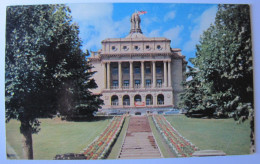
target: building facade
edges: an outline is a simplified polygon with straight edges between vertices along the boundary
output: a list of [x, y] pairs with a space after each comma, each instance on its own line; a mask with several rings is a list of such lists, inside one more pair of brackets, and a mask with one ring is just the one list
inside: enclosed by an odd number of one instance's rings
[[178, 94], [183, 90], [181, 83], [185, 78], [183, 73], [185, 72], [187, 63], [180, 49], [170, 47], [171, 40], [163, 37], [145, 37], [142, 33], [140, 26], [141, 20], [138, 14], [134, 13], [131, 17], [130, 21], [131, 25], [131, 29], [129, 35], [124, 38], [109, 38], [102, 41], [102, 48], [97, 52], [91, 52], [91, 55], [88, 59], [94, 67], [91, 71], [96, 71], [93, 77], [98, 85], [98, 88], [92, 91], [97, 94], [101, 93], [104, 103], [102, 110], [109, 112], [117, 110], [117, 111], [134, 113], [139, 112], [143, 112], [159, 110], [169, 110], [169, 108], [177, 107], [178, 99]]

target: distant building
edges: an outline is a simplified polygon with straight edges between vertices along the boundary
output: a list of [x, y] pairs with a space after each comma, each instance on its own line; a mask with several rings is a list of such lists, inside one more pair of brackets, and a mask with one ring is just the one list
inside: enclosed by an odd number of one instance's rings
[[102, 48], [97, 52], [92, 52], [91, 57], [87, 58], [94, 67], [91, 71], [98, 71], [94, 75], [98, 88], [92, 91], [95, 93], [101, 93], [105, 104], [103, 105], [102, 110], [109, 112], [114, 111], [127, 112], [134, 113], [139, 112], [143, 113], [149, 111], [162, 111], [171, 108], [176, 107], [178, 100], [178, 94], [183, 90], [181, 83], [184, 78], [183, 74], [186, 69], [186, 65], [185, 56], [182, 55], [180, 49], [170, 47], [171, 40], [163, 37], [145, 37], [142, 33], [140, 26], [141, 20], [137, 12], [131, 15], [131, 29], [129, 35], [124, 38], [109, 38], [102, 41]]

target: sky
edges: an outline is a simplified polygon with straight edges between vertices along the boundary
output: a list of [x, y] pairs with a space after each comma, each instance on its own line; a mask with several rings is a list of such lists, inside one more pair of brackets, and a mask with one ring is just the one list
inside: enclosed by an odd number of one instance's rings
[[[214, 9], [214, 5], [201, 5], [197, 3], [244, 3], [251, 4], [253, 43], [255, 84], [255, 100], [260, 99], [260, 64], [255, 64], [260, 62], [260, 49], [258, 45], [260, 42], [260, 21], [259, 17], [260, 13], [260, 0], [160, 0], [161, 1], [173, 1], [181, 3], [188, 3], [192, 2], [198, 4], [192, 5], [175, 4], [175, 7], [170, 9], [171, 5], [167, 4], [162, 7], [158, 4], [154, 5], [156, 7], [151, 7], [151, 5], [137, 4], [127, 5], [123, 4], [119, 8], [120, 4], [100, 4], [94, 9], [88, 6], [81, 4], [72, 6], [74, 19], [80, 25], [81, 37], [84, 41], [83, 44], [83, 48], [91, 47], [91, 50], [97, 50], [101, 48], [101, 44], [100, 41], [111, 36], [106, 33], [106, 27], [115, 33], [113, 36], [118, 37], [125, 37], [128, 33], [130, 29], [129, 19], [131, 14], [136, 10], [145, 10], [149, 13], [141, 16], [142, 21], [141, 26], [143, 31], [146, 36], [153, 33], [161, 36], [165, 32], [167, 27], [157, 22], [165, 23], [163, 19], [165, 15], [171, 11], [173, 11], [172, 15], [169, 14], [168, 18], [174, 18], [167, 21], [172, 25], [168, 29], [176, 28], [175, 30], [178, 35], [174, 38], [181, 38], [181, 41], [175, 46], [177, 40], [172, 40], [172, 48], [178, 47], [183, 49], [183, 54], [187, 56], [186, 58], [195, 56], [195, 52], [184, 48], [184, 44], [192, 41], [196, 43], [198, 39], [198, 34], [200, 35], [205, 27], [204, 26], [209, 26], [201, 20], [206, 18], [213, 9], [216, 12], [217, 8]], [[6, 6], [10, 5], [31, 4], [44, 4], [51, 3], [56, 4], [90, 2], [99, 2], [105, 0], [36, 0], [10, 0], [6, 1], [1, 1], [0, 10], [0, 55], [0, 108], [2, 112], [0, 112], [0, 131], [4, 134], [5, 128], [4, 100], [5, 86], [4, 82], [5, 72], [5, 32], [6, 10]], [[147, 163], [154, 164], [162, 162], [166, 164], [188, 164], [192, 163], [199, 164], [221, 164], [219, 163], [229, 164], [233, 163], [240, 164], [250, 163], [255, 164], [259, 163], [260, 159], [260, 151], [257, 149], [256, 154], [248, 155], [220, 157], [188, 158], [154, 160], [156, 159], [138, 160], [134, 161], [136, 164], [143, 163]], [[17, 160], [7, 160], [5, 151], [6, 147], [6, 139], [4, 135], [0, 135], [0, 148], [4, 151], [0, 151], [0, 158], [2, 163], [17, 163]], [[97, 36], [101, 40], [96, 39], [97, 45], [92, 47], [88, 45], [91, 32], [85, 31], [91, 28], [97, 32], [91, 36]], [[119, 36], [119, 27], [115, 28], [114, 22], [123, 22], [123, 18], [127, 19], [125, 25], [124, 23], [120, 25], [120, 30], [124, 31]], [[256, 123], [256, 132], [260, 132], [260, 119], [255, 119]], [[104, 163], [113, 164], [123, 163], [119, 160], [109, 160]], [[141, 1], [143, 2], [152, 0], [112, 0], [115, 1]], [[39, 160], [37, 161], [29, 161], [33, 163], [36, 162], [41, 164], [45, 164], [46, 160]], [[92, 21], [95, 19], [89, 20], [91, 15], [101, 19], [94, 22]], [[88, 163], [101, 163], [105, 162], [101, 160], [99, 161], [88, 161]], [[259, 109], [260, 105], [260, 101], [256, 101], [255, 108]], [[134, 162], [132, 160], [124, 160], [124, 163], [129, 164]], [[256, 111], [256, 118], [260, 118], [260, 112]], [[20, 164], [28, 163], [28, 161], [19, 161]], [[256, 135], [257, 139], [256, 141], [260, 141], [260, 135]], [[257, 148], [259, 148], [260, 146], [260, 142], [256, 142]], [[62, 161], [62, 163], [71, 163], [71, 161]], [[207, 20], [210, 21], [215, 19], [207, 17]], [[147, 32], [143, 29], [147, 27]], [[192, 47], [193, 51], [195, 51], [195, 47]], [[172, 39], [169, 35], [167, 38]], [[152, 21], [152, 25], [148, 24]], [[106, 26], [111, 24], [114, 26]], [[100, 21], [103, 26], [100, 26]], [[144, 20], [144, 19], [146, 19], [146, 25]], [[81, 26], [84, 24], [88, 26]], [[101, 32], [103, 28], [105, 31]]]
[[73, 19], [79, 26], [80, 32], [80, 36], [83, 42], [82, 49], [94, 51], [101, 49], [101, 41], [107, 38], [124, 38], [129, 34], [130, 28], [130, 16], [136, 11], [147, 11], [147, 13], [140, 16], [141, 20], [141, 27], [143, 34], [147, 37], [165, 37], [171, 40], [171, 48], [179, 48], [182, 50], [182, 54], [186, 56], [186, 61], [190, 58], [195, 57], [196, 47], [195, 45], [199, 43], [200, 36], [214, 21], [217, 10], [217, 4], [189, 4], [167, 3], [87, 3], [85, 4], [67, 4], [70, 8]]

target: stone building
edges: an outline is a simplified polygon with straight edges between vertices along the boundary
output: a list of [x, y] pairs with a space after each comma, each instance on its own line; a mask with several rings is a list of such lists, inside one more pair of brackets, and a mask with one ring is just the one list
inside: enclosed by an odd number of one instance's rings
[[93, 76], [99, 88], [93, 90], [93, 93], [101, 93], [104, 104], [102, 108], [103, 111], [112, 112], [127, 112], [134, 113], [139, 112], [143, 113], [148, 111], [152, 112], [156, 110], [163, 111], [177, 106], [178, 99], [178, 95], [182, 90], [181, 82], [185, 78], [183, 74], [186, 69], [186, 65], [185, 56], [182, 55], [180, 49], [170, 47], [171, 40], [163, 37], [147, 37], [143, 35], [140, 26], [141, 20], [138, 14], [133, 13], [130, 20], [131, 28], [129, 35], [124, 38], [109, 38], [102, 41], [102, 48], [97, 52], [91, 52], [91, 55], [88, 59], [94, 67], [92, 70], [98, 72]]

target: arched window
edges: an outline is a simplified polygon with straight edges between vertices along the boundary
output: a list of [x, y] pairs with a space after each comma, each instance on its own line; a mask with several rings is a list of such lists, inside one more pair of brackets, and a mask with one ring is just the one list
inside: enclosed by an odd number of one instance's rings
[[124, 95], [123, 98], [123, 105], [125, 106], [129, 106], [130, 104], [130, 97], [128, 95]]
[[116, 106], [118, 106], [118, 96], [117, 95], [113, 95], [111, 98], [111, 105]]
[[146, 97], [146, 105], [153, 105], [153, 98], [151, 94], [148, 94]]
[[135, 95], [134, 100], [134, 102], [141, 102], [142, 100], [140, 95]]
[[160, 94], [157, 96], [157, 105], [164, 105], [164, 95]]

